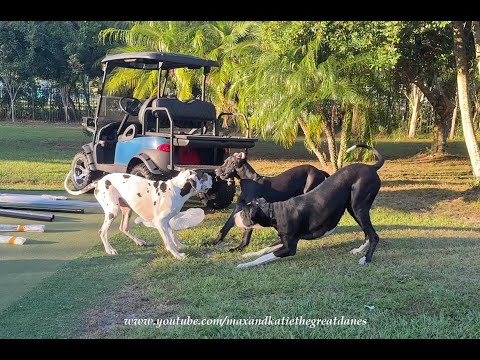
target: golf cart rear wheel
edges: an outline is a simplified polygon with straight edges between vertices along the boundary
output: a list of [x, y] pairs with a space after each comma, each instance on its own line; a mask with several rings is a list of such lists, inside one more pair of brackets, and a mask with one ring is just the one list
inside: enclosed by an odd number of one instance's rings
[[135, 165], [129, 172], [130, 174], [138, 176], [145, 178], [149, 180], [166, 180], [169, 178], [168, 177], [164, 175], [154, 174], [150, 172], [148, 168], [144, 163], [142, 163]]
[[207, 202], [207, 206], [214, 209], [223, 209], [229, 206], [233, 201], [235, 194], [236, 189], [234, 181], [229, 185], [226, 181], [222, 180], [218, 180], [213, 184], [212, 188], [208, 193], [210, 198]]
[[72, 164], [72, 172], [71, 179], [75, 190], [82, 190], [96, 178], [97, 172], [89, 170], [88, 161], [85, 152], [82, 151], [76, 154], [73, 159]]

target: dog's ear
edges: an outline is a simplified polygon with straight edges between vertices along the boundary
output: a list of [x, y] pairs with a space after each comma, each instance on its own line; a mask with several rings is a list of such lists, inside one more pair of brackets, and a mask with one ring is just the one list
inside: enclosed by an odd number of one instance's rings
[[185, 184], [182, 188], [180, 192], [180, 194], [182, 197], [190, 193], [192, 189], [196, 189], [196, 181], [193, 179], [188, 179]]
[[200, 180], [204, 177], [205, 173], [201, 170], [196, 170], [196, 177], [199, 181]]
[[238, 159], [243, 160], [247, 157], [246, 156], [245, 152], [242, 152], [238, 153], [234, 153], [233, 156]]

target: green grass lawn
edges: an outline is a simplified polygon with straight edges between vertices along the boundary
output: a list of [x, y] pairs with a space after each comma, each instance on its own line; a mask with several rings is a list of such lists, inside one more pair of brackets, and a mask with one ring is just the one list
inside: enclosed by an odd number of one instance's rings
[[[378, 148], [388, 161], [379, 173], [383, 184], [372, 211], [372, 221], [381, 239], [371, 265], [357, 265], [358, 257], [347, 252], [362, 243], [363, 234], [349, 215], [345, 215], [334, 234], [319, 241], [301, 241], [296, 256], [254, 268], [236, 269], [237, 264], [244, 261], [239, 254], [226, 251], [239, 243], [240, 229], [232, 229], [224, 244], [217, 247], [204, 247], [201, 242], [213, 238], [228, 216], [228, 210], [207, 213], [205, 221], [198, 227], [179, 232], [180, 237], [189, 247], [185, 261], [177, 261], [161, 246], [158, 234], [151, 229], [134, 226], [133, 231], [154, 246], [139, 248], [112, 227], [112, 245], [120, 251], [117, 257], [106, 256], [100, 242], [75, 260], [70, 261], [0, 313], [0, 338], [75, 338], [79, 337], [138, 338], [480, 338], [480, 275], [477, 269], [480, 262], [479, 202], [476, 193], [463, 197], [470, 184], [470, 172], [463, 142], [451, 143], [449, 150], [453, 156], [438, 160], [414, 155], [430, 146], [427, 140], [399, 142], [379, 141]], [[78, 129], [68, 128], [10, 126], [0, 125], [0, 188], [60, 188], [71, 158], [81, 144], [89, 140]], [[195, 319], [263, 319], [268, 316], [274, 319], [302, 317], [306, 319], [364, 319], [367, 325], [295, 326], [188, 325], [169, 326], [125, 325], [125, 319], [184, 319], [188, 317]], [[252, 163], [259, 173], [273, 175], [298, 163], [309, 162], [318, 165], [312, 156], [306, 153], [300, 141], [289, 151], [262, 141], [251, 152]], [[277, 234], [271, 230], [255, 231], [249, 251], [258, 250], [274, 242]], [[28, 138], [30, 151], [17, 152], [13, 146], [4, 144], [7, 129]], [[46, 183], [37, 172], [38, 163], [49, 169], [59, 166]], [[88, 219], [86, 226], [101, 226], [101, 215], [98, 220]], [[62, 147], [64, 151], [45, 146], [45, 139]], [[16, 163], [5, 173], [4, 163]]]
[[40, 125], [31, 125], [25, 124], [15, 125], [0, 123], [0, 188], [7, 189], [62, 189], [62, 181], [68, 171], [73, 156], [80, 151], [82, 145], [92, 140], [82, 132], [80, 126], [73, 127], [59, 126], [53, 126], [48, 124]]

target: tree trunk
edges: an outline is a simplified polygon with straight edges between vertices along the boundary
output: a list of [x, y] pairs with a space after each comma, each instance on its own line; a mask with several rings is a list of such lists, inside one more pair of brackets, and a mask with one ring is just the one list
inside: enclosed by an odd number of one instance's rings
[[335, 172], [338, 170], [337, 161], [337, 156], [335, 139], [334, 135], [333, 128], [331, 125], [329, 120], [325, 119], [325, 117], [321, 117], [325, 120], [323, 120], [324, 127], [324, 131], [327, 141], [328, 148], [333, 172]]
[[463, 22], [459, 21], [454, 21], [453, 24], [454, 46], [454, 52], [457, 70], [457, 81], [459, 105], [462, 121], [462, 125], [464, 136], [472, 167], [474, 179], [477, 181], [480, 180], [480, 150], [476, 140], [470, 110], [468, 91], [468, 84], [467, 73], [468, 75], [467, 59], [463, 27]]
[[75, 107], [72, 100], [70, 96], [71, 88], [71, 84], [66, 84], [68, 85], [61, 86], [60, 89], [60, 95], [64, 111], [65, 118], [65, 122], [67, 123], [71, 120], [76, 121], [76, 118]]
[[455, 139], [454, 138], [455, 133], [456, 123], [458, 108], [458, 90], [455, 97], [455, 105], [452, 116], [450, 131], [448, 139], [451, 140]]
[[15, 100], [17, 96], [19, 90], [22, 85], [20, 84], [17, 85], [14, 78], [14, 74], [10, 73], [2, 73], [1, 75], [0, 73], [0, 78], [9, 96], [10, 100], [11, 118], [12, 122], [15, 122]]
[[415, 81], [415, 83], [420, 89], [432, 106], [434, 113], [434, 124], [433, 133], [434, 139], [432, 147], [432, 154], [445, 154], [445, 147], [447, 139], [447, 124], [451, 121], [451, 117], [453, 109], [453, 105], [447, 95], [443, 91], [443, 90], [438, 83], [431, 91], [426, 84], [420, 81]]
[[10, 106], [11, 104], [11, 118], [12, 122], [15, 122], [15, 104], [14, 99], [15, 98], [11, 97]]
[[34, 120], [35, 120], [35, 104], [36, 90], [35, 85], [32, 89], [32, 115], [31, 119]]
[[479, 128], [480, 118], [480, 97], [476, 97], [475, 102], [475, 110], [472, 121], [474, 125], [474, 128], [477, 129]]
[[90, 98], [90, 93], [89, 80], [88, 75], [86, 75], [81, 77], [82, 81], [83, 90], [87, 107], [87, 116], [91, 116], [92, 111], [90, 103], [91, 97]]
[[303, 120], [303, 119], [298, 118], [297, 121], [303, 132], [305, 136], [305, 145], [308, 150], [315, 154], [319, 161], [322, 167], [322, 168], [327, 169], [328, 167], [325, 158], [323, 154], [318, 148], [313, 141], [311, 137], [311, 134], [308, 128], [306, 123]]
[[475, 52], [477, 63], [478, 76], [480, 77], [480, 22], [478, 21], [472, 21], [472, 31], [474, 40], [475, 48]]
[[409, 96], [411, 111], [411, 115], [408, 136], [408, 138], [415, 138], [416, 133], [416, 129], [419, 117], [419, 115], [424, 96], [420, 90], [415, 84], [411, 84], [411, 91]]
[[350, 112], [346, 111], [343, 117], [343, 118], [340, 143], [337, 161], [337, 168], [341, 168], [343, 164], [343, 159], [351, 133], [352, 121], [352, 116]]
[[360, 117], [358, 104], [353, 106], [352, 115], [352, 122], [351, 120], [352, 125], [351, 126], [353, 135], [358, 137], [361, 133], [362, 131], [360, 121]]

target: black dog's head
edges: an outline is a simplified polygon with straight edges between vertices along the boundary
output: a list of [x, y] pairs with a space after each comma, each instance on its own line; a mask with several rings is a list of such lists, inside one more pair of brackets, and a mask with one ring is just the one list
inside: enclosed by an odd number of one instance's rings
[[235, 214], [234, 218], [236, 226], [242, 228], [246, 229], [251, 228], [258, 228], [269, 227], [273, 226], [273, 219], [269, 209], [271, 205], [263, 198], [259, 198], [261, 199], [254, 200], [247, 204], [242, 206], [242, 210]]
[[215, 175], [219, 177], [223, 180], [234, 178], [237, 174], [236, 170], [242, 167], [246, 160], [246, 155], [243, 151], [239, 153], [235, 153], [227, 158], [224, 162], [221, 167], [215, 169]]

